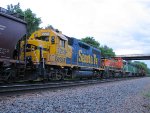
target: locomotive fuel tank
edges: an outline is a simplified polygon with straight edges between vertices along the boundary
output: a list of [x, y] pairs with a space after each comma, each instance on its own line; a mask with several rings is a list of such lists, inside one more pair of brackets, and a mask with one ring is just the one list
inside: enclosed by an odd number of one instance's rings
[[20, 39], [25, 35], [27, 31], [26, 30], [26, 22], [25, 22], [22, 20], [9, 14], [8, 15], [8, 11], [0, 7], [0, 59], [13, 59], [13, 55], [15, 50], [15, 47], [17, 43], [19, 40]]
[[83, 78], [86, 77], [84, 78], [91, 77], [94, 75], [94, 72], [92, 71], [78, 70], [80, 71], [76, 71], [75, 70], [74, 75], [76, 78], [80, 77], [78, 78]]

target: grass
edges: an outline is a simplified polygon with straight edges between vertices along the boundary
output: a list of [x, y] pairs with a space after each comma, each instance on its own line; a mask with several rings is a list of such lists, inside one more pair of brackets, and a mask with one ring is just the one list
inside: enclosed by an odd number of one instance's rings
[[150, 77], [150, 74], [145, 75], [149, 77]]
[[149, 91], [143, 95], [146, 96], [144, 97], [150, 98], [150, 91]]
[[148, 111], [150, 111], [150, 91], [149, 91], [145, 93], [144, 94], [144, 104], [141, 105]]

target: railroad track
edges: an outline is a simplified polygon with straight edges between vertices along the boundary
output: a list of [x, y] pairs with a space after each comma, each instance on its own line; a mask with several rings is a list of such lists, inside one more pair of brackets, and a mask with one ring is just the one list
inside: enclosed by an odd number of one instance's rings
[[42, 89], [55, 88], [66, 87], [77, 86], [82, 85], [95, 84], [102, 83], [113, 82], [118, 81], [129, 80], [138, 78], [140, 77], [133, 77], [131, 78], [114, 78], [110, 79], [94, 80], [90, 80], [74, 81], [70, 81], [54, 82], [41, 83], [27, 84], [12, 84], [4, 85], [0, 85], [0, 93], [10, 92], [23, 91], [31, 90]]

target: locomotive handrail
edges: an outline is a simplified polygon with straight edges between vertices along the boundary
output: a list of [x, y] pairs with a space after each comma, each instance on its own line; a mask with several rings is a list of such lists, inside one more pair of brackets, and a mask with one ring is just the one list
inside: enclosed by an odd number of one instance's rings
[[38, 59], [36, 54], [34, 50], [34, 54], [36, 58], [36, 62], [38, 62]]

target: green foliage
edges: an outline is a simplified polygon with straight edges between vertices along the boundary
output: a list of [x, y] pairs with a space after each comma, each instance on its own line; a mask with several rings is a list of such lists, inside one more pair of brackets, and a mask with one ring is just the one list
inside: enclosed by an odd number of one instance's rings
[[55, 28], [51, 25], [48, 25], [44, 28], [47, 29], [53, 29]]
[[85, 37], [87, 38], [83, 38], [80, 40], [92, 46], [101, 50], [101, 53], [102, 57], [114, 57], [115, 56], [115, 52], [113, 52], [113, 49], [108, 47], [109, 46], [103, 45], [105, 46], [100, 46], [100, 43], [93, 38], [95, 37]]
[[115, 52], [113, 52], [113, 49], [108, 47], [108, 46], [105, 45], [100, 47], [101, 53], [103, 57], [114, 57], [115, 56]]
[[150, 98], [150, 91], [149, 91], [145, 93], [144, 96], [148, 98]]
[[41, 19], [36, 17], [36, 14], [32, 13], [33, 12], [29, 9], [26, 9], [24, 12], [25, 16], [25, 20], [27, 23], [27, 30], [29, 34], [29, 35], [33, 33], [35, 31], [39, 29], [39, 26], [41, 22]]
[[150, 68], [148, 68], [148, 72], [147, 72], [149, 75], [150, 77]]
[[16, 13], [24, 17], [24, 19], [27, 23], [27, 31], [29, 36], [35, 31], [39, 29], [39, 25], [41, 24], [41, 19], [35, 16], [37, 15], [35, 14], [30, 10], [32, 9], [27, 9], [24, 11], [20, 8], [20, 4], [18, 3], [17, 5], [13, 5], [11, 4], [7, 6], [8, 11], [13, 12], [11, 13]]
[[23, 12], [20, 8], [20, 3], [16, 4], [18, 5], [11, 5], [13, 4], [7, 5], [7, 10], [13, 13], [18, 13], [22, 15], [23, 15]]
[[86, 43], [96, 48], [99, 48], [100, 47], [100, 43], [93, 38], [95, 37], [85, 37], [87, 38], [82, 38], [81, 40]]

